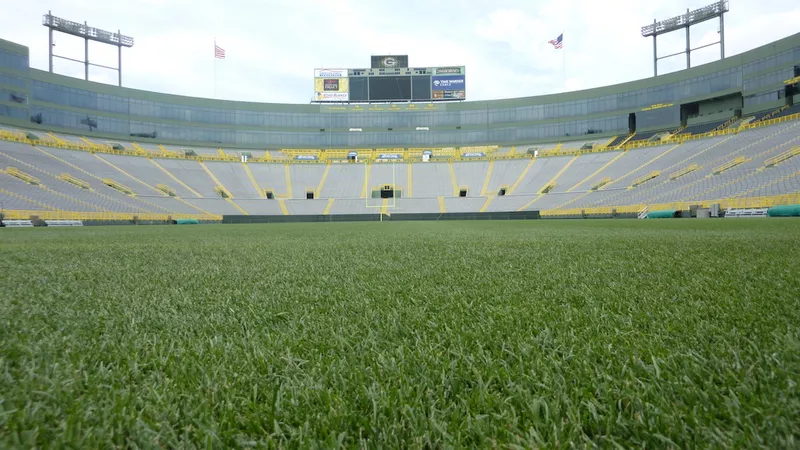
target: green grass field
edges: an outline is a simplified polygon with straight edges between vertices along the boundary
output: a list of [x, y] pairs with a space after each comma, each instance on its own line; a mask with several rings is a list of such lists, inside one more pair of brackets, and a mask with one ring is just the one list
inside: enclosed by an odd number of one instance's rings
[[474, 222], [104, 227], [76, 229], [0, 229], [0, 448], [37, 446], [82, 448], [137, 447], [442, 447], [561, 448], [589, 446], [655, 448], [676, 447], [797, 448], [800, 439], [800, 219]]

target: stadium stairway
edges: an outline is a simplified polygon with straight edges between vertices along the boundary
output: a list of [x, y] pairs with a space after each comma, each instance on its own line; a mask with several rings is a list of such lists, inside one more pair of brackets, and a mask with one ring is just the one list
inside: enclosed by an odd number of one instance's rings
[[[191, 196], [196, 197], [202, 197], [202, 195], [196, 191], [179, 179], [173, 174], [168, 170], [158, 163], [157, 159], [148, 159], [148, 161], [161, 171], [168, 177], [175, 182], [179, 186], [187, 191]], [[187, 197], [189, 197], [184, 194], [178, 194]]]
[[413, 198], [413, 170], [414, 164], [408, 161], [407, 166], [407, 177], [406, 194], [406, 198]]
[[258, 194], [259, 198], [266, 198], [265, 189], [260, 187], [255, 177], [248, 164], [242, 161], [242, 166], [245, 173], [248, 179], [251, 183]]
[[[579, 191], [586, 191], [590, 190], [595, 186], [600, 185], [600, 181], [593, 182], [589, 180], [597, 180], [598, 175], [609, 166], [613, 164], [626, 153], [622, 152], [618, 152], [609, 160], [589, 175], [569, 188], [566, 192]], [[609, 179], [603, 185], [610, 181], [610, 177]], [[600, 177], [601, 180], [607, 177]]]
[[[158, 195], [162, 196], [166, 194], [156, 187], [149, 184], [145, 182], [119, 167], [109, 160], [100, 155], [95, 153], [91, 155], [126, 177], [146, 189], [145, 193], [152, 195]], [[138, 194], [142, 194], [142, 192], [137, 192]]]
[[222, 198], [232, 206], [240, 213], [244, 215], [249, 215], [249, 213], [234, 202], [234, 196], [231, 192], [208, 167], [201, 159], [198, 163], [214, 184], [215, 188], [215, 192], [219, 194]]

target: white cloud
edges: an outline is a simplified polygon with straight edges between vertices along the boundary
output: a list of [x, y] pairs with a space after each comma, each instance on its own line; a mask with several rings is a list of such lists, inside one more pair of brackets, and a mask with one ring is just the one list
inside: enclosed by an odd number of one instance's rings
[[[652, 40], [641, 37], [639, 28], [656, 18], [664, 19], [707, 4], [709, 0], [689, 0], [679, 6], [667, 0], [618, 0], [607, 2], [586, 0], [465, 2], [461, 0], [406, 0], [402, 2], [359, 0], [318, 1], [306, 0], [231, 0], [225, 3], [211, 0], [129, 0], [120, 2], [92, 0], [50, 0], [46, 2], [17, 2], [11, 14], [0, 15], [0, 37], [29, 46], [32, 66], [47, 70], [47, 31], [40, 24], [47, 7], [58, 16], [134, 36], [137, 45], [123, 51], [124, 85], [134, 88], [202, 97], [214, 96], [213, 38], [227, 51], [227, 60], [216, 61], [217, 97], [236, 100], [305, 103], [310, 99], [314, 67], [367, 67], [371, 53], [409, 54], [411, 66], [467, 65], [468, 98], [477, 100], [538, 95], [607, 85], [652, 76]], [[736, 54], [796, 32], [800, 17], [800, 5], [791, 0], [736, 0], [726, 18], [726, 54]], [[692, 48], [714, 42], [719, 37], [717, 21], [710, 21], [692, 29]], [[68, 57], [83, 58], [83, 44], [80, 39], [56, 34], [56, 51]], [[90, 44], [91, 62], [111, 66], [116, 65], [116, 49], [98, 44]], [[685, 45], [682, 32], [658, 37], [660, 56], [681, 51]], [[693, 52], [693, 66], [718, 59], [718, 45]], [[82, 77], [82, 65], [56, 59], [55, 72]], [[116, 72], [92, 67], [89, 77], [95, 82], [116, 83]], [[686, 58], [678, 56], [659, 62], [659, 73], [683, 69]], [[564, 50], [556, 51], [546, 42], [564, 32]]]

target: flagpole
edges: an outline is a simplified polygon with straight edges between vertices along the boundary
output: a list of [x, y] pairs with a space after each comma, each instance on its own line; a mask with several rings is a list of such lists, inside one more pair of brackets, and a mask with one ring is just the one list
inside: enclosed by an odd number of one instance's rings
[[563, 92], [566, 92], [567, 88], [566, 62], [566, 50], [563, 44], [563, 30], [562, 33], [562, 70]]
[[213, 98], [217, 97], [217, 59], [218, 59], [216, 54], [217, 50], [216, 40], [214, 36], [214, 58], [213, 79]]

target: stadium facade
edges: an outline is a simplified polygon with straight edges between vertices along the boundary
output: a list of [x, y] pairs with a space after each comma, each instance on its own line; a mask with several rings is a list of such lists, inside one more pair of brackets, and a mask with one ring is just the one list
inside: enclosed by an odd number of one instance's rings
[[0, 39], [0, 124], [116, 139], [211, 147], [244, 148], [406, 148], [556, 142], [608, 136], [716, 122], [735, 116], [778, 108], [799, 101], [800, 97], [785, 81], [800, 75], [800, 33], [716, 62], [652, 78], [599, 88], [559, 94], [501, 100], [427, 104], [306, 105], [236, 102], [171, 95], [89, 82], [30, 68], [28, 47]]

